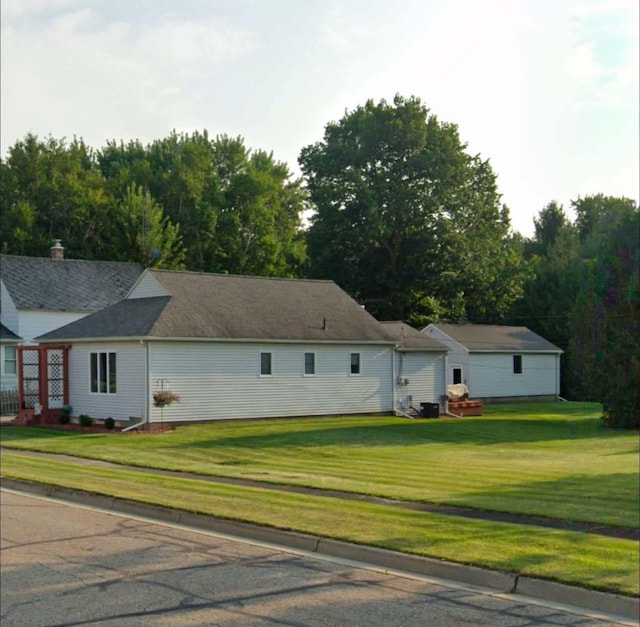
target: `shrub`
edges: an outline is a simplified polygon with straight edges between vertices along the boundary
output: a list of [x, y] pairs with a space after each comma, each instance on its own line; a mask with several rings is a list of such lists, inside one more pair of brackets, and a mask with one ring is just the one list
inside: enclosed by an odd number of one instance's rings
[[67, 405], [63, 406], [61, 415], [59, 420], [60, 424], [69, 424], [71, 416], [72, 411], [72, 407], [70, 405]]
[[89, 416], [85, 414], [83, 414], [79, 416], [79, 424], [84, 427], [88, 427], [93, 425], [93, 419]]
[[114, 429], [115, 425], [115, 421], [112, 417], [108, 417], [104, 422], [104, 425], [106, 429], [110, 430]]

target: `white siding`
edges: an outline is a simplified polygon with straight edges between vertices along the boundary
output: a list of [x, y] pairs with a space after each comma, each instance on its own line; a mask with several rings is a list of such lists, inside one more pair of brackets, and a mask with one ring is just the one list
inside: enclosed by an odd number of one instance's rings
[[89, 315], [90, 312], [48, 311], [22, 310], [19, 313], [19, 334], [26, 343], [34, 343], [33, 338], [68, 324]]
[[452, 383], [450, 371], [452, 366], [458, 366], [462, 367], [462, 381], [469, 389], [471, 397], [476, 394], [472, 389], [472, 372], [469, 367], [469, 351], [439, 329], [431, 325], [421, 331], [446, 345], [449, 350], [448, 357], [448, 365], [447, 380], [448, 384]]
[[[146, 389], [145, 374], [145, 347], [139, 342], [99, 342], [94, 343], [75, 343], [69, 352], [69, 381], [70, 403], [73, 415], [86, 414], [94, 418], [104, 419], [110, 417], [120, 420], [127, 420], [133, 417], [142, 419], [144, 415]], [[88, 355], [92, 352], [115, 352], [117, 356], [117, 394], [96, 394], [90, 392], [90, 359]]]
[[513, 374], [513, 353], [471, 353], [470, 366], [474, 383], [472, 398], [479, 398], [554, 395], [558, 393], [557, 384], [559, 361], [555, 354], [542, 354], [514, 353], [522, 355], [522, 374]]
[[160, 296], [166, 296], [170, 294], [163, 288], [153, 275], [145, 271], [138, 280], [127, 297], [128, 299], [137, 298], [142, 298]]
[[[435, 402], [440, 403], [440, 397], [445, 393], [444, 376], [445, 353], [419, 352], [408, 352], [396, 354], [396, 371], [397, 397], [398, 405], [405, 411], [411, 406], [420, 410], [420, 402]], [[407, 379], [408, 383], [398, 384], [398, 378]]]
[[3, 282], [0, 279], [0, 322], [7, 328], [18, 335], [20, 335], [19, 330], [19, 325], [18, 312], [10, 295]]
[[[204, 420], [392, 411], [392, 347], [378, 346], [292, 344], [189, 342], [155, 342], [149, 342], [150, 360], [150, 378], [153, 391], [163, 386], [180, 396], [181, 401], [162, 410], [151, 407], [152, 422]], [[259, 376], [259, 355], [260, 351], [272, 353], [273, 376]], [[314, 352], [316, 356], [316, 375], [304, 377], [304, 352]], [[361, 375], [350, 375], [350, 352], [361, 353]]]

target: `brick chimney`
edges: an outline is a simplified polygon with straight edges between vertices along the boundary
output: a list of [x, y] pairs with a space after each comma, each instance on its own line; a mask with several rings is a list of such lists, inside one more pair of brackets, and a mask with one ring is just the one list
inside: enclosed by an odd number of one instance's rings
[[61, 244], [61, 240], [56, 238], [54, 245], [50, 248], [51, 254], [51, 259], [55, 259], [64, 260], [64, 248]]

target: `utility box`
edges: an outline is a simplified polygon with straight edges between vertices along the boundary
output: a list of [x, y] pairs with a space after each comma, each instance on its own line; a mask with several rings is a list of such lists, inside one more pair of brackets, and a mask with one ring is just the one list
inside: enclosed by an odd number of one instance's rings
[[438, 418], [440, 413], [440, 407], [438, 403], [428, 402], [420, 403], [421, 411], [421, 416], [427, 418]]

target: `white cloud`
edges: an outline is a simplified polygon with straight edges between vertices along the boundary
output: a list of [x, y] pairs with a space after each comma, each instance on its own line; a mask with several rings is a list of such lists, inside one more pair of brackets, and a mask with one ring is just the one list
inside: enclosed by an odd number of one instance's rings
[[[171, 130], [202, 95], [202, 86], [213, 91], [216, 73], [257, 49], [257, 44], [249, 31], [212, 17], [200, 21], [165, 17], [154, 24], [134, 24], [121, 21], [107, 22], [91, 8], [71, 9], [42, 22], [25, 23], [20, 19], [10, 20], [2, 26], [2, 126], [18, 132], [20, 136], [28, 131], [57, 136], [70, 135], [69, 130], [99, 145], [106, 139], [122, 134], [138, 137]], [[3, 150], [17, 138], [2, 131]]]

